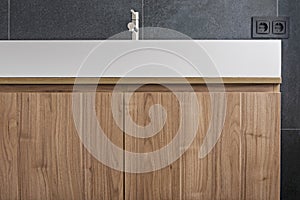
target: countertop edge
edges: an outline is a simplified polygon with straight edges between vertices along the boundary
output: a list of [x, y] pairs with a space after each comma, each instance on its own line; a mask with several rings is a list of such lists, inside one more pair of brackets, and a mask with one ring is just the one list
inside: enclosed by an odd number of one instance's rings
[[217, 78], [211, 77], [207, 78], [193, 77], [182, 78], [162, 77], [154, 77], [156, 78], [148, 77], [127, 77], [123, 78], [113, 77], [105, 77], [101, 78], [93, 77], [77, 77], [79, 78], [71, 77], [0, 77], [0, 85], [62, 85], [74, 85], [74, 83], [79, 84], [83, 84], [87, 85], [92, 84], [108, 85], [121, 84], [187, 84], [185, 83], [194, 84], [281, 84], [282, 80], [278, 77], [227, 77]]

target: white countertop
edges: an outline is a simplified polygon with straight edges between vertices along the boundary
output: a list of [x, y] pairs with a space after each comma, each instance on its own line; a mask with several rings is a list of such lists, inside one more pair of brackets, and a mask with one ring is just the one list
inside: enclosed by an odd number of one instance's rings
[[80, 41], [0, 41], [0, 77], [125, 77], [229, 77], [281, 77], [281, 40], [199, 40], [191, 41], [187, 40], [159, 41], [87, 41]]

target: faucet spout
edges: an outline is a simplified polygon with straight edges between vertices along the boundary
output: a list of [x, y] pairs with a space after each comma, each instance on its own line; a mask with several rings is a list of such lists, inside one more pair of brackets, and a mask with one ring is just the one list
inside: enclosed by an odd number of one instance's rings
[[131, 11], [131, 15], [132, 21], [128, 23], [127, 28], [128, 26], [129, 31], [132, 32], [132, 40], [139, 40], [139, 12], [135, 12], [132, 8]]

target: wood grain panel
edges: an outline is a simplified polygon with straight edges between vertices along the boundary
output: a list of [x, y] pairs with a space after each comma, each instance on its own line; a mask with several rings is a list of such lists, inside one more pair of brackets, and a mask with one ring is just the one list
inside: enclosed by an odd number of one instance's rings
[[[226, 119], [220, 140], [210, 154], [203, 159], [199, 159], [198, 155], [200, 147], [207, 132], [212, 115], [211, 110], [211, 103], [219, 105], [224, 94], [218, 93], [212, 94], [212, 102], [208, 93], [197, 93], [200, 109], [200, 124], [197, 136], [191, 146], [181, 158], [170, 166], [158, 171], [145, 174], [126, 174], [125, 180], [125, 187], [126, 199], [239, 199], [240, 195], [241, 182], [240, 177], [240, 113], [240, 93], [226, 94], [227, 102]], [[164, 128], [159, 134], [154, 137], [146, 139], [134, 139], [130, 136], [126, 136], [125, 143], [126, 149], [137, 152], [151, 152], [164, 146], [173, 138], [177, 131], [180, 117], [179, 106], [174, 95], [163, 93], [137, 93], [133, 95], [131, 106], [131, 116], [139, 125], [145, 125], [149, 123], [148, 114], [149, 107], [155, 103], [162, 104], [167, 111], [169, 109], [168, 120]], [[188, 93], [182, 93], [186, 98], [188, 104]], [[157, 116], [156, 120], [161, 117]]]
[[270, 94], [262, 93], [242, 93], [242, 135], [243, 139], [242, 142], [243, 154], [242, 167], [243, 171], [242, 176], [243, 184], [242, 199], [269, 200], [280, 199], [280, 94], [278, 93]]
[[[105, 166], [94, 158], [83, 146], [79, 138], [73, 121], [72, 106], [72, 93], [22, 93], [22, 107], [19, 161], [19, 172], [21, 199], [122, 199], [123, 195], [123, 177], [121, 172], [116, 172]], [[112, 124], [113, 121], [110, 112], [110, 93], [98, 93], [96, 103], [96, 113], [101, 116], [101, 124], [106, 132], [111, 136], [115, 143], [122, 143], [123, 139], [122, 133], [118, 135]]]
[[[219, 93], [196, 92], [198, 98], [200, 110], [199, 128], [196, 138], [190, 147], [181, 158], [169, 166], [157, 171], [141, 174], [122, 173], [105, 166], [90, 154], [83, 146], [78, 136], [73, 119], [72, 106], [72, 92], [32, 92], [16, 93], [0, 92], [0, 200], [21, 199], [92, 199], [181, 199], [186, 200], [211, 199], [272, 200], [279, 199], [280, 183], [280, 93], [274, 93], [274, 86], [269, 92], [241, 92]], [[149, 112], [152, 105], [159, 104], [163, 106], [167, 113], [167, 121], [162, 130], [154, 136], [146, 139], [137, 138], [124, 134], [114, 121], [111, 110], [112, 92], [108, 91], [97, 92], [95, 105], [97, 118], [106, 135], [115, 145], [132, 152], [150, 152], [160, 149], [172, 141], [178, 130], [180, 122], [180, 113], [178, 101], [172, 92], [153, 92], [158, 88], [147, 86], [154, 90], [150, 92], [139, 91], [132, 96], [129, 106], [130, 114], [134, 122], [141, 126], [145, 126], [151, 123]], [[220, 105], [221, 98], [226, 96], [226, 117], [221, 136], [212, 151], [204, 159], [199, 159], [199, 151], [212, 121], [220, 122], [219, 114], [215, 119], [211, 109], [213, 105]], [[117, 95], [118, 113], [124, 110], [124, 99], [129, 93], [121, 93]], [[185, 105], [189, 105], [190, 93], [182, 92], [180, 94], [185, 97]], [[99, 151], [114, 151], [105, 145], [99, 147]], [[89, 97], [92, 93], [77, 93], [84, 99]], [[131, 130], [130, 124], [121, 124], [125, 131]], [[162, 119], [158, 113], [154, 113], [153, 121]], [[124, 157], [125, 163], [119, 163], [120, 167], [128, 162]], [[88, 130], [96, 128], [92, 124]], [[82, 120], [91, 121], [88, 117]], [[91, 101], [86, 101], [83, 107]], [[122, 121], [123, 115], [118, 119]], [[196, 109], [191, 108], [191, 113]], [[90, 142], [96, 142], [91, 138]]]
[[[203, 93], [198, 93], [198, 99], [201, 110], [200, 121], [198, 133], [192, 145], [180, 159], [181, 169], [182, 199], [194, 200], [203, 199], [239, 199], [239, 192], [241, 187], [240, 172], [240, 94], [238, 93], [226, 94], [226, 102], [218, 102], [223, 99], [225, 94], [219, 93], [215, 93], [211, 95]], [[221, 135], [215, 146], [209, 154], [204, 158], [200, 159], [198, 154], [199, 154], [200, 147], [203, 143], [204, 138], [208, 132], [209, 127], [212, 122], [221, 120], [217, 118], [214, 118], [212, 105], [221, 107], [226, 106], [226, 117]], [[217, 111], [215, 106], [214, 111], [219, 112]]]
[[[141, 126], [145, 126], [151, 123], [149, 116], [149, 108], [155, 104], [159, 104], [163, 106], [167, 112], [167, 120], [165, 125], [161, 131], [152, 137], [144, 139], [137, 138], [127, 135], [125, 137], [125, 148], [127, 151], [138, 152], [151, 152], [157, 150], [166, 145], [172, 140], [173, 135], [175, 135], [177, 131], [179, 123], [179, 117], [178, 102], [172, 93], [163, 93], [155, 92], [149, 93], [135, 93], [132, 97], [129, 106], [131, 116], [134, 122]], [[130, 200], [142, 199], [146, 200], [161, 199], [179, 199], [180, 192], [179, 161], [158, 171], [140, 174], [134, 174], [126, 173], [125, 178], [125, 199]], [[154, 121], [161, 120], [162, 117], [155, 114]], [[125, 132], [132, 128], [127, 124], [125, 124]], [[138, 163], [130, 163], [134, 165]], [[124, 162], [127, 162], [126, 157]]]
[[18, 106], [19, 102], [18, 95], [15, 93], [1, 93], [0, 96], [0, 150], [0, 200], [12, 200], [19, 199], [18, 174], [18, 133], [19, 113], [20, 111]]
[[[124, 189], [123, 185], [124, 179], [123, 172], [117, 171], [110, 168], [106, 166], [101, 163], [95, 158], [86, 150], [84, 150], [84, 159], [85, 167], [84, 165], [85, 177], [85, 199], [90, 200], [98, 199], [101, 200], [111, 199], [112, 200], [119, 200], [123, 199]], [[123, 134], [122, 129], [118, 128], [113, 118], [111, 105], [112, 99], [112, 92], [104, 92], [102, 93], [97, 93], [96, 96], [96, 105], [95, 105], [97, 117], [99, 124], [106, 135], [110, 140], [114, 144], [123, 149]], [[121, 112], [123, 108], [123, 94], [119, 93], [121, 94], [116, 95], [116, 102], [118, 105], [117, 112]], [[101, 146], [99, 144], [97, 150], [107, 152], [111, 154], [112, 158], [114, 150], [107, 147], [107, 145]], [[89, 100], [88, 93], [81, 96], [86, 99], [86, 104]], [[85, 130], [93, 129], [96, 127], [92, 124]], [[92, 136], [89, 141], [93, 142], [96, 141]], [[86, 122], [88, 122], [91, 120], [87, 117]], [[123, 166], [123, 161], [118, 165]], [[121, 119], [123, 115], [119, 115]]]
[[69, 94], [56, 94], [30, 93], [28, 94], [22, 93], [22, 107], [20, 131], [19, 170], [20, 189], [21, 193], [21, 199], [82, 199], [83, 195], [82, 191], [83, 187], [83, 169], [82, 146], [76, 134], [76, 130], [73, 124], [71, 109], [71, 99]]

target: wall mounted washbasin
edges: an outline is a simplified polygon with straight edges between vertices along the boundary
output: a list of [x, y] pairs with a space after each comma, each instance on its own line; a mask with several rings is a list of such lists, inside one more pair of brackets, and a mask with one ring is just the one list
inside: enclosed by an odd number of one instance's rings
[[114, 77], [121, 77], [125, 76], [132, 77], [276, 77], [281, 78], [281, 41], [277, 40], [171, 40], [167, 41], [165, 40], [123, 41], [110, 40], [106, 41], [0, 41], [0, 77]]

